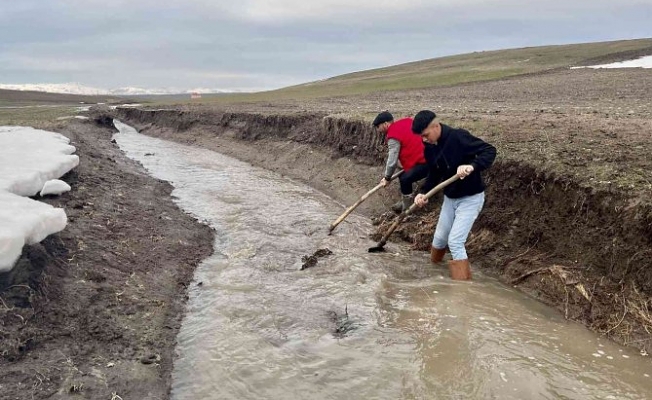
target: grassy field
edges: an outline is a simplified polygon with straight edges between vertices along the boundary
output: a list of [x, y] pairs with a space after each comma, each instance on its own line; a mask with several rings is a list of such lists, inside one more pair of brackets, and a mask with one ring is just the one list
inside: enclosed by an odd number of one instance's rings
[[562, 68], [622, 60], [652, 53], [652, 39], [633, 40], [525, 48], [472, 53], [426, 60], [347, 74], [323, 80], [265, 92], [224, 95], [206, 95], [201, 99], [192, 101], [192, 103], [223, 103], [252, 102], [357, 95], [375, 92], [451, 86], [468, 83], [494, 80], [528, 74], [532, 74]]
[[0, 126], [11, 126], [15, 125], [22, 126], [31, 126], [37, 128], [41, 128], [47, 126], [51, 126], [52, 121], [57, 121], [57, 118], [71, 117], [78, 113], [78, 106], [71, 106], [62, 105], [60, 106], [31, 106], [16, 108], [0, 108]]
[[56, 93], [50, 93], [30, 91], [21, 91], [0, 89], [0, 107], [22, 106], [45, 105], [60, 105], [65, 104], [70, 105], [89, 104], [93, 104], [101, 102], [107, 103], [125, 101], [115, 96], [92, 96]]
[[15, 125], [41, 127], [52, 121], [57, 121], [58, 118], [75, 116], [81, 107], [99, 103], [121, 103], [126, 101], [116, 97], [92, 96], [24, 91], [6, 90], [0, 89], [0, 125]]

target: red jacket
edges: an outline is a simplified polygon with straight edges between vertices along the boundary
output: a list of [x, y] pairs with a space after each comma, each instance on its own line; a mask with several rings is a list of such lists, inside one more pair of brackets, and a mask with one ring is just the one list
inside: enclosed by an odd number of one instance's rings
[[398, 140], [400, 144], [399, 160], [405, 172], [409, 171], [413, 167], [417, 164], [425, 164], [426, 162], [424, 155], [424, 145], [421, 136], [412, 132], [412, 118], [405, 118], [394, 122], [390, 125], [386, 134], [386, 140], [393, 139]]

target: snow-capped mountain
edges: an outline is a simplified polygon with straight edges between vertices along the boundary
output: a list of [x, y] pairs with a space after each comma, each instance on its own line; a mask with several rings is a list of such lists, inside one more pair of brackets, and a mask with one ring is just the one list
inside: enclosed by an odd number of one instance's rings
[[53, 93], [73, 94], [84, 95], [102, 95], [109, 94], [108, 90], [85, 86], [77, 83], [66, 83], [64, 84], [0, 84], [0, 89], [24, 91], [35, 91]]
[[104, 89], [86, 86], [76, 83], [64, 83], [62, 84], [0, 84], [0, 89], [27, 91], [35, 91], [53, 93], [85, 95], [150, 95], [171, 94], [194, 93], [227, 93], [232, 92], [227, 90], [203, 88], [196, 88], [187, 90], [174, 88], [157, 88], [149, 89], [134, 87], [123, 87], [111, 89]]

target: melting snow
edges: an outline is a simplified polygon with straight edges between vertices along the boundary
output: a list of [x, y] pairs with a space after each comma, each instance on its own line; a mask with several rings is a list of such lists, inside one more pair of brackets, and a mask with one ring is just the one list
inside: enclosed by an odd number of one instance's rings
[[25, 244], [31, 244], [39, 242], [49, 235], [63, 230], [67, 223], [67, 218], [64, 210], [32, 199], [25, 196], [34, 196], [40, 192], [60, 191], [65, 188], [61, 183], [68, 185], [61, 181], [52, 182], [78, 165], [79, 157], [73, 154], [76, 150], [74, 146], [69, 145], [69, 139], [60, 134], [26, 127], [0, 127], [0, 272], [10, 270], [20, 255]]
[[39, 194], [40, 196], [51, 195], [58, 195], [71, 190], [71, 188], [66, 182], [56, 179], [50, 180], [45, 183], [42, 189]]
[[595, 65], [591, 66], [587, 66], [571, 67], [571, 69], [586, 68], [590, 68], [597, 69], [604, 68], [608, 69], [617, 68], [652, 68], [652, 56], [646, 56], [638, 59], [630, 60], [608, 64]]

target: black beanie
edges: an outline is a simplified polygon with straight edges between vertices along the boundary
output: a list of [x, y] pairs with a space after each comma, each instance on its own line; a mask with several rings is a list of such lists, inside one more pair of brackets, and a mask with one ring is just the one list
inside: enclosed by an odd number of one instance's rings
[[386, 122], [390, 122], [394, 120], [392, 114], [387, 111], [383, 111], [377, 115], [372, 124], [375, 127], [377, 127], [381, 124]]
[[427, 110], [423, 110], [418, 112], [413, 119], [412, 128], [413, 133], [417, 134], [421, 134], [427, 127], [436, 117], [436, 115], [433, 111]]

